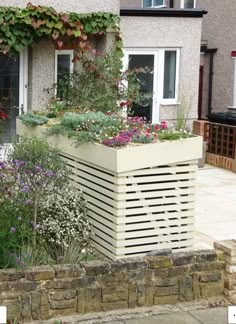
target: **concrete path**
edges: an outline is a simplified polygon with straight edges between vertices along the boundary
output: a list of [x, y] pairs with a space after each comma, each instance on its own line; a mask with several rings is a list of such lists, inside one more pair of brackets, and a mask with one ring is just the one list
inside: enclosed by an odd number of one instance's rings
[[206, 165], [206, 167], [198, 170], [197, 177], [197, 190], [196, 213], [196, 222], [195, 226], [196, 230], [196, 239], [195, 248], [209, 248], [213, 247], [213, 242], [217, 240], [236, 239], [236, 174], [226, 170]]
[[35, 321], [27, 324], [96, 324], [169, 324], [228, 324], [228, 312], [227, 308], [228, 302], [223, 298], [211, 298], [207, 300], [196, 301], [194, 302], [179, 303], [176, 305], [164, 305], [132, 309], [110, 311], [105, 313], [97, 313], [82, 315], [78, 315], [63, 317], [47, 321]]

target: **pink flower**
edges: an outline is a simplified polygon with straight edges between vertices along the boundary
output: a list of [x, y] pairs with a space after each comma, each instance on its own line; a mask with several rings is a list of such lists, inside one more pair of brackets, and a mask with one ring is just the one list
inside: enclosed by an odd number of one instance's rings
[[162, 121], [161, 124], [161, 126], [162, 130], [167, 128], [167, 124], [166, 121]]

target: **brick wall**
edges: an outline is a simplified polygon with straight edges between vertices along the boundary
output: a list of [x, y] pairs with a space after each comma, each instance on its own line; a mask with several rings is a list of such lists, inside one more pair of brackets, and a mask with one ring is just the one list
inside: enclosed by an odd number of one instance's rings
[[127, 259], [114, 262], [110, 261], [100, 261], [85, 263], [77, 265], [67, 265], [34, 267], [24, 270], [0, 270], [0, 304], [8, 307], [8, 318], [20, 318], [25, 321], [51, 318], [58, 315], [67, 315], [77, 313], [85, 313], [103, 311], [124, 308], [131, 308], [164, 304], [173, 304], [179, 301], [189, 301], [223, 294], [225, 263], [215, 251], [203, 251], [201, 252], [191, 252], [161, 255], [135, 259]]

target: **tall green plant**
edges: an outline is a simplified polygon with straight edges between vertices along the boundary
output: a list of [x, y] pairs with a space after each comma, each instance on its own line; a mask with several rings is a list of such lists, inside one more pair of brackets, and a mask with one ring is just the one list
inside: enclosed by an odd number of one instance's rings
[[187, 94], [183, 92], [182, 96], [181, 97], [181, 102], [177, 110], [176, 124], [175, 127], [176, 131], [182, 131], [186, 130], [189, 113], [190, 112], [192, 103], [191, 102], [192, 100], [188, 98]]
[[68, 170], [57, 149], [51, 148], [45, 139], [36, 137], [29, 139], [22, 138], [20, 142], [13, 145], [13, 150], [9, 157], [12, 163], [16, 165], [18, 181], [21, 187], [20, 191], [27, 193], [29, 201], [32, 205], [33, 215], [34, 243], [36, 243], [36, 234], [38, 222], [38, 212], [40, 199], [41, 201], [49, 194], [64, 186], [68, 181]]

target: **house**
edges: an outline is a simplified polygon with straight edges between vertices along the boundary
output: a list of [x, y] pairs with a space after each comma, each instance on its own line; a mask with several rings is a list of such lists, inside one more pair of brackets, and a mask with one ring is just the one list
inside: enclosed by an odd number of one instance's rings
[[[140, 1], [136, 1], [136, 9], [125, 8], [125, 1], [121, 0], [121, 6], [119, 0], [91, 0], [77, 1], [71, 0], [60, 2], [53, 0], [36, 0], [35, 5], [51, 6], [60, 12], [75, 12], [79, 13], [108, 12], [121, 16], [121, 29], [124, 45], [124, 66], [136, 68], [148, 66], [152, 72], [145, 81], [145, 91], [153, 93], [153, 99], [144, 107], [135, 107], [136, 113], [146, 117], [154, 122], [165, 120], [173, 123], [176, 119], [179, 111], [186, 108], [180, 105], [184, 96], [187, 107], [189, 124], [197, 118], [198, 90], [198, 74], [200, 58], [199, 43], [200, 45], [202, 19], [204, 10], [172, 9], [165, 8], [167, 1], [157, 1], [158, 6], [153, 9], [138, 10]], [[44, 39], [23, 50], [18, 56], [11, 57], [2, 53], [0, 55], [0, 102], [4, 105], [10, 107], [22, 107], [26, 112], [35, 109], [40, 109], [46, 105], [51, 96], [44, 90], [51, 87], [56, 82], [60, 72], [60, 67], [65, 68], [69, 71], [73, 70], [73, 49], [69, 48], [58, 49], [51, 41]], [[107, 50], [113, 46], [114, 33], [108, 32], [107, 36], [94, 44], [98, 49]], [[29, 0], [2, 0], [1, 6], [10, 6], [25, 7]], [[13, 121], [8, 126], [8, 132], [14, 133], [15, 124], [14, 120], [17, 110], [15, 110]], [[131, 1], [127, 1], [126, 7], [130, 7]], [[169, 0], [168, 5], [173, 5], [173, 1]], [[7, 97], [7, 103], [2, 99]]]
[[236, 12], [236, 2], [233, 0], [229, 0], [221, 1], [217, 0], [213, 1], [209, 0], [198, 0], [197, 5], [198, 7], [202, 7], [209, 12], [203, 19], [202, 32], [201, 63], [201, 72], [200, 81], [202, 78], [202, 88], [200, 85], [200, 90], [203, 89], [201, 94], [202, 98], [202, 104], [200, 105], [199, 118], [206, 118], [211, 112], [222, 112], [227, 111], [234, 112], [236, 108], [236, 30], [235, 26]]

